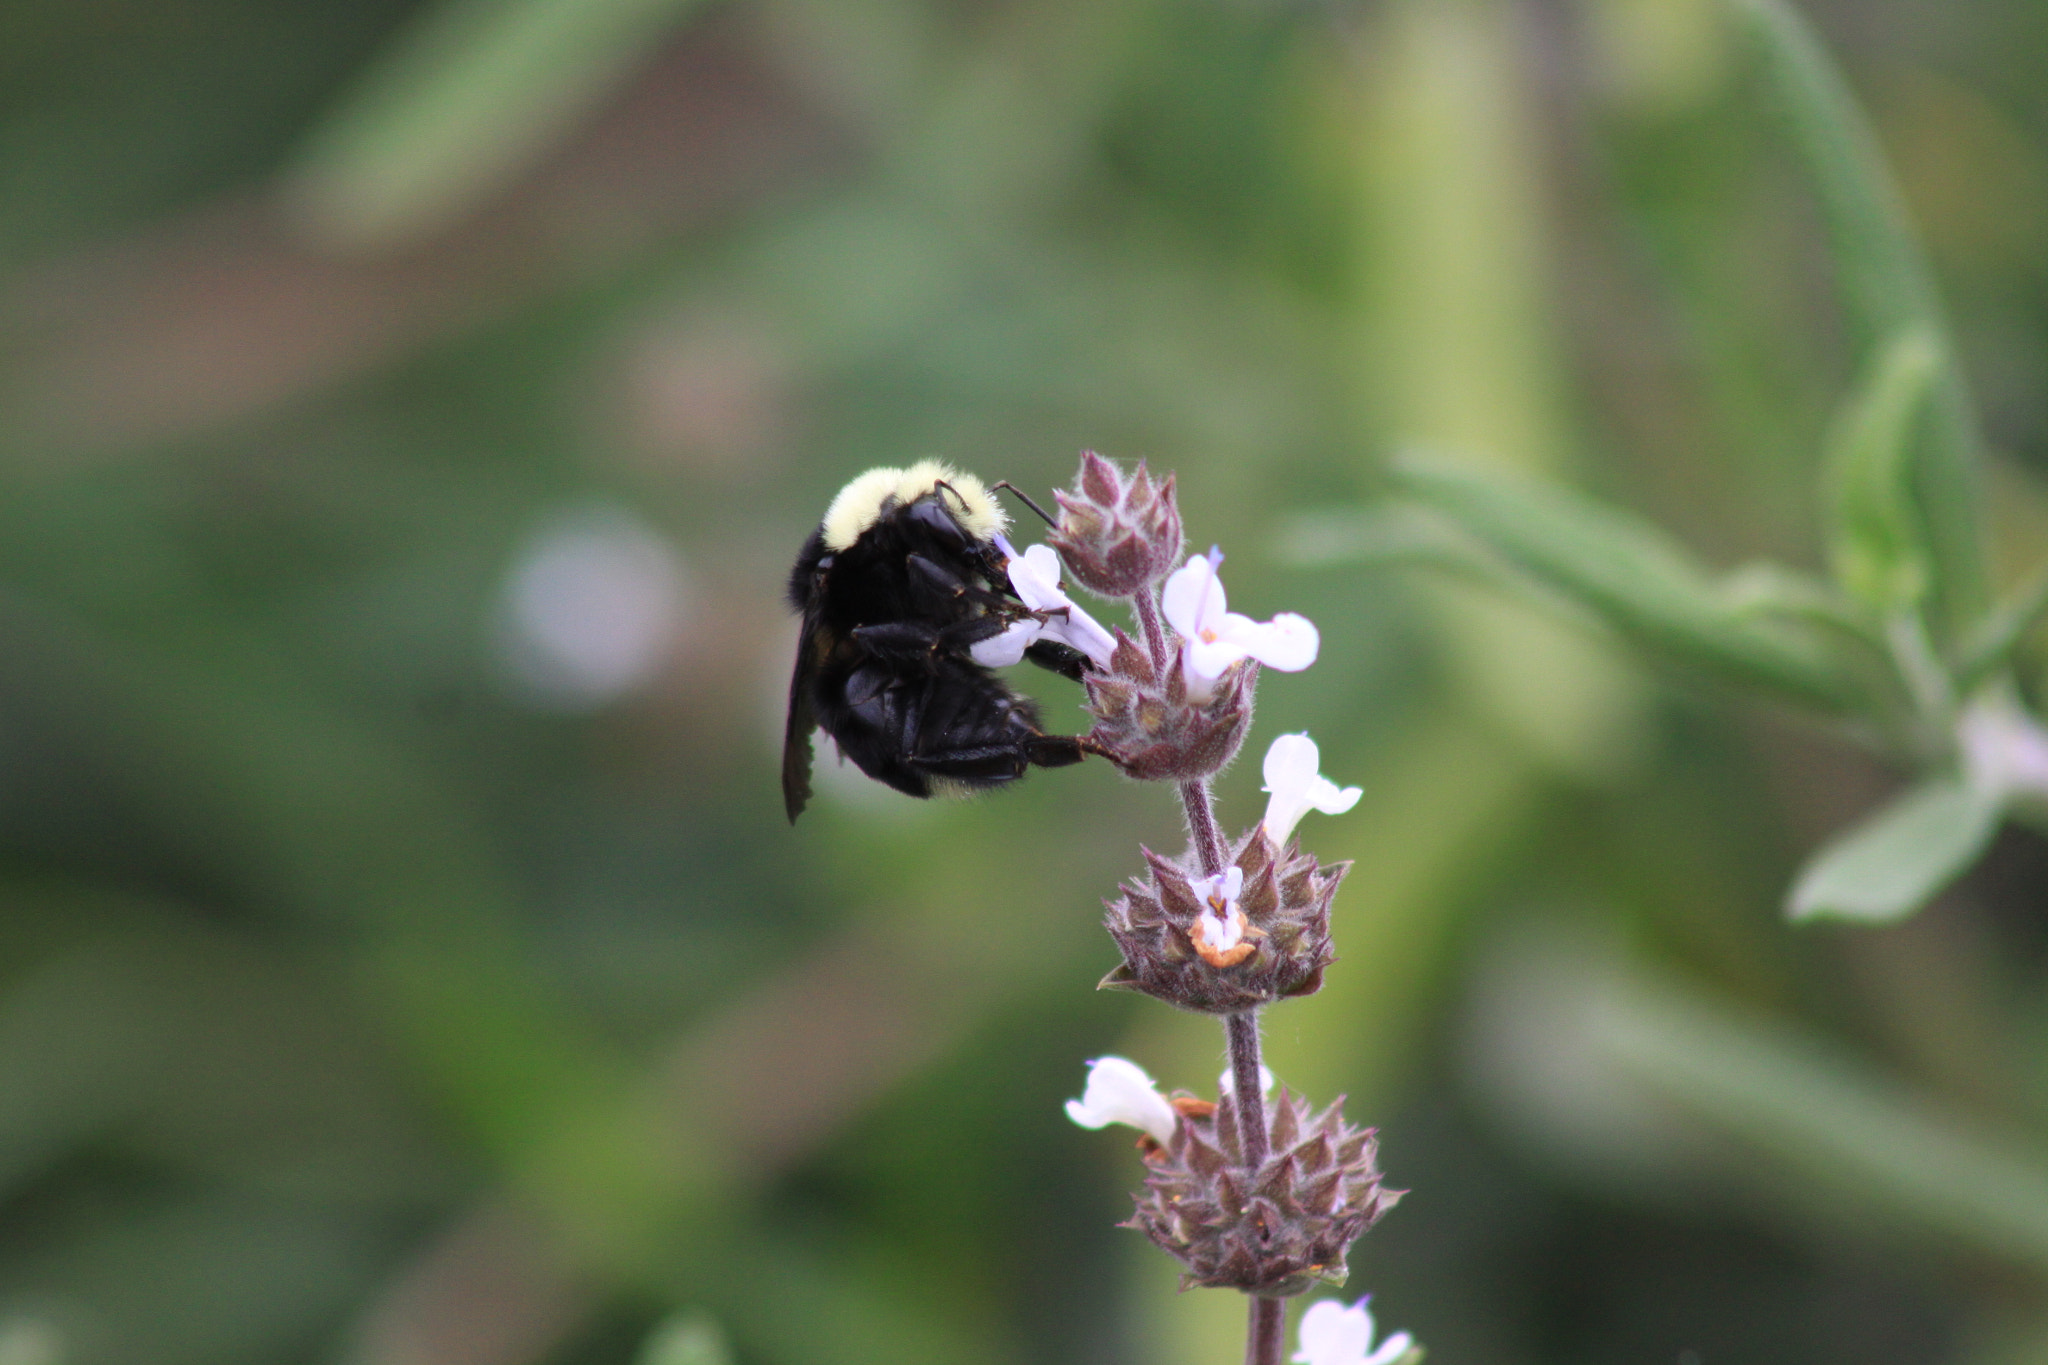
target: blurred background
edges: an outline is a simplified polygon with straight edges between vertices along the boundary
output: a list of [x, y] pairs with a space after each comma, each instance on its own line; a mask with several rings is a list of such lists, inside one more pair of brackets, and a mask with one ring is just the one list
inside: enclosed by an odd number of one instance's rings
[[[0, 1354], [3, 1365], [858, 1365], [1226, 1365], [1242, 1356], [1242, 1300], [1175, 1290], [1175, 1266], [1116, 1223], [1140, 1171], [1127, 1141], [1064, 1120], [1089, 1056], [1127, 1053], [1171, 1086], [1212, 1093], [1223, 1060], [1214, 1023], [1092, 988], [1114, 960], [1099, 901], [1181, 832], [1169, 794], [1085, 764], [973, 803], [912, 803], [831, 765], [800, 827], [783, 822], [775, 766], [794, 625], [778, 598], [785, 567], [835, 489], [863, 468], [936, 454], [1043, 496], [1088, 448], [1178, 471], [1191, 541], [1227, 550], [1234, 607], [1308, 614], [1325, 642], [1310, 673], [1267, 677], [1252, 748], [1306, 727], [1361, 806], [1301, 830], [1324, 860], [1351, 859], [1328, 990], [1269, 1013], [1269, 1060], [1285, 1082], [1383, 1129], [1382, 1165], [1411, 1195], [1354, 1251], [1349, 1288], [1447, 1364], [2048, 1361], [2048, 844], [2017, 831], [1937, 907], [1895, 928], [1787, 927], [1779, 900], [1804, 854], [1892, 792], [1899, 778], [1804, 723], [1633, 662], [1585, 626], [1414, 574], [1307, 562], [1298, 516], [1371, 503], [1388, 454], [1415, 445], [1572, 482], [1659, 519], [1714, 563], [1819, 563], [1813, 489], [1820, 435], [1852, 372], [1812, 200], [1751, 59], [1712, 0], [11, 0], [0, 12]], [[1811, 0], [1805, 6], [1870, 112], [1933, 259], [1997, 453], [1989, 502], [2006, 582], [2048, 545], [2048, 17], [2033, 0]], [[1233, 830], [1262, 811], [1251, 761], [1219, 784]], [[1078, 729], [1071, 687], [1019, 678]]]

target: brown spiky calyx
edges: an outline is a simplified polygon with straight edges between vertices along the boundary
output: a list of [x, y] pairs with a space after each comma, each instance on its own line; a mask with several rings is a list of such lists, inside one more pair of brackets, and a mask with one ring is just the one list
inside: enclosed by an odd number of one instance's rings
[[1173, 475], [1155, 483], [1142, 461], [1129, 474], [1091, 450], [1083, 453], [1075, 489], [1055, 492], [1062, 513], [1050, 540], [1071, 575], [1086, 588], [1108, 597], [1126, 598], [1148, 589], [1178, 563], [1182, 551], [1183, 529], [1175, 498]]
[[1283, 1087], [1268, 1105], [1269, 1155], [1257, 1170], [1245, 1169], [1234, 1095], [1223, 1095], [1213, 1114], [1202, 1118], [1183, 1111], [1171, 1142], [1149, 1155], [1145, 1192], [1136, 1196], [1136, 1212], [1124, 1226], [1139, 1230], [1183, 1264], [1182, 1287], [1234, 1288], [1266, 1297], [1288, 1297], [1345, 1281], [1347, 1248], [1406, 1192], [1385, 1189], [1377, 1164], [1376, 1132], [1346, 1125], [1339, 1101], [1318, 1115]]
[[1116, 649], [1107, 668], [1084, 677], [1089, 709], [1097, 719], [1089, 737], [1112, 757], [1128, 776], [1141, 780], [1195, 781], [1216, 774], [1236, 756], [1250, 727], [1257, 662], [1247, 659], [1229, 667], [1218, 680], [1213, 697], [1203, 702], [1190, 701], [1178, 645], [1171, 648], [1164, 668], [1156, 667], [1146, 651], [1119, 630]]
[[1201, 878], [1186, 867], [1144, 850], [1151, 874], [1143, 881], [1127, 883], [1118, 899], [1107, 904], [1106, 924], [1125, 960], [1100, 983], [1103, 988], [1134, 990], [1194, 1012], [1234, 1014], [1282, 999], [1307, 995], [1320, 989], [1324, 969], [1335, 958], [1330, 933], [1330, 907], [1338, 886], [1350, 868], [1349, 862], [1324, 867], [1294, 844], [1277, 851], [1257, 826], [1235, 848], [1232, 861], [1245, 875], [1237, 906], [1247, 922], [1244, 941], [1252, 950], [1231, 962], [1205, 948], [1198, 922], [1206, 909]]

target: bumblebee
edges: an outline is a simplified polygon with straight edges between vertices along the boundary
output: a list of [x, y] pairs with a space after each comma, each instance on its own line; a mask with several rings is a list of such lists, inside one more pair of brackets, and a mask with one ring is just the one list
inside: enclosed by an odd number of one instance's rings
[[[982, 481], [930, 459], [906, 468], [872, 468], [843, 487], [803, 546], [788, 580], [788, 601], [803, 619], [789, 696], [782, 775], [786, 812], [793, 823], [811, 796], [812, 730], [820, 725], [866, 775], [913, 797], [999, 786], [1022, 777], [1029, 766], [1055, 767], [1078, 763], [1092, 748], [1084, 738], [1043, 734], [1035, 707], [974, 658], [974, 647], [1035, 616], [1017, 597], [995, 539], [1008, 526], [1007, 516]], [[1078, 681], [1087, 665], [1085, 655], [1053, 640], [1036, 640], [1023, 657]]]

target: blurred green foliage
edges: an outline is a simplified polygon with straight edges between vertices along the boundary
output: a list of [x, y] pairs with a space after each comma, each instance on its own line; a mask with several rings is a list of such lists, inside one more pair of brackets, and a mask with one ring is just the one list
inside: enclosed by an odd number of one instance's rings
[[[935, 454], [1042, 491], [1087, 447], [1178, 471], [1191, 537], [1231, 553], [1233, 604], [1317, 620], [1325, 654], [1308, 674], [1268, 678], [1255, 742], [1306, 727], [1361, 806], [1302, 832], [1322, 858], [1352, 858], [1328, 990], [1270, 1016], [1270, 1061], [1285, 1081], [1379, 1126], [1389, 1177], [1415, 1192], [1353, 1254], [1353, 1288], [1442, 1362], [2032, 1362], [2048, 1349], [2048, 854], [2038, 834], [1941, 800], [1954, 755], [1928, 740], [1928, 657], [1958, 692], [2039, 707], [2048, 455], [2048, 21], [2036, 4], [1811, 0], [1812, 42], [1774, 6], [1713, 0], [1381, 0], [1353, 5], [1119, 0], [90, 1], [0, 6], [0, 1362], [17, 1365], [1123, 1362], [1222, 1365], [1241, 1353], [1241, 1303], [1173, 1290], [1173, 1267], [1122, 1230], [1132, 1153], [1060, 1116], [1089, 1056], [1127, 1052], [1170, 1085], [1208, 1091], [1222, 1062], [1212, 1026], [1091, 990], [1112, 959], [1097, 901], [1181, 832], [1170, 801], [1089, 764], [975, 803], [915, 805], [829, 767], [800, 829], [780, 819], [774, 751], [793, 635], [779, 580], [833, 490], [867, 465]], [[1813, 847], [1880, 810], [1931, 845], [1928, 909], [1885, 927], [1785, 924], [1783, 894]], [[1703, 679], [1732, 674], [1890, 756], [1893, 767]], [[1329, 562], [1367, 542], [1377, 558], [1453, 565], [1458, 579]], [[1219, 788], [1233, 827], [1261, 809], [1251, 764]], [[1465, 533], [1384, 507], [1398, 488], [1453, 513]], [[1879, 619], [1904, 610], [1925, 625], [1922, 655]], [[1059, 679], [1020, 679], [1079, 726]], [[1539, 606], [1497, 591], [1538, 573]]]

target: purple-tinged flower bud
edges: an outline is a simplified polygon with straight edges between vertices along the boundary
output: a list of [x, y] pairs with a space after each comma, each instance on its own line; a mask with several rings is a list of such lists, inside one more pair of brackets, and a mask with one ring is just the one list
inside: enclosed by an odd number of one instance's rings
[[1169, 1142], [1148, 1157], [1144, 1193], [1136, 1196], [1136, 1212], [1128, 1223], [1184, 1264], [1183, 1287], [1225, 1287], [1276, 1298], [1302, 1294], [1322, 1284], [1341, 1284], [1347, 1276], [1346, 1251], [1404, 1192], [1385, 1189], [1376, 1162], [1375, 1132], [1346, 1125], [1336, 1102], [1318, 1116], [1284, 1087], [1267, 1107], [1269, 1156], [1257, 1170], [1246, 1169], [1234, 1094], [1224, 1093], [1211, 1113], [1190, 1112], [1207, 1106], [1178, 1106], [1181, 1121]]
[[1090, 590], [1107, 597], [1128, 598], [1148, 589], [1175, 566], [1182, 552], [1183, 532], [1171, 475], [1155, 483], [1142, 461], [1130, 475], [1094, 452], [1084, 452], [1074, 491], [1055, 492], [1062, 513], [1050, 541], [1075, 579]]
[[1233, 760], [1249, 730], [1257, 663], [1246, 659], [1225, 669], [1208, 700], [1192, 701], [1177, 648], [1163, 669], [1156, 669], [1144, 650], [1119, 630], [1108, 669], [1084, 677], [1089, 709], [1098, 718], [1090, 736], [1130, 777], [1142, 780], [1192, 781], [1213, 775]]
[[1324, 868], [1295, 844], [1278, 851], [1257, 826], [1242, 841], [1226, 874], [1210, 879], [1146, 850], [1150, 876], [1124, 885], [1122, 896], [1107, 905], [1106, 926], [1123, 954], [1123, 963], [1102, 979], [1101, 988], [1134, 990], [1194, 1012], [1229, 1014], [1316, 992], [1334, 955], [1330, 934], [1330, 905], [1350, 863]]

